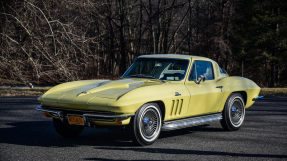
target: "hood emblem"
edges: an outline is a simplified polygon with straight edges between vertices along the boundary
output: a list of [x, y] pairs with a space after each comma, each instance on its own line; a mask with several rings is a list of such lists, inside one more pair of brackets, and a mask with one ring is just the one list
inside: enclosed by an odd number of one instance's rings
[[77, 97], [82, 94], [88, 94], [86, 93], [88, 92], [84, 91], [80, 93], [75, 97]]
[[175, 92], [175, 96], [180, 96], [182, 95], [178, 93], [180, 92]]

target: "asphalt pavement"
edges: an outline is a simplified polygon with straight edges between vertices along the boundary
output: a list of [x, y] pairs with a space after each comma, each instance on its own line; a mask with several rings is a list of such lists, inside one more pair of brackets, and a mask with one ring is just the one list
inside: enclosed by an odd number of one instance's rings
[[219, 122], [201, 126], [166, 132], [162, 132], [159, 138], [153, 145], [147, 146], [136, 146], [131, 142], [127, 133], [119, 131], [110, 131], [106, 129], [100, 129], [86, 128], [79, 137], [69, 139], [60, 137], [54, 129], [51, 118], [45, 118], [42, 113], [33, 109], [40, 105], [37, 101], [36, 97], [0, 97], [0, 161], [13, 160], [91, 160], [162, 160], [266, 160], [287, 160], [287, 96], [267, 97], [258, 101], [251, 107], [246, 110], [245, 120], [242, 126], [238, 131], [232, 132], [223, 131]]

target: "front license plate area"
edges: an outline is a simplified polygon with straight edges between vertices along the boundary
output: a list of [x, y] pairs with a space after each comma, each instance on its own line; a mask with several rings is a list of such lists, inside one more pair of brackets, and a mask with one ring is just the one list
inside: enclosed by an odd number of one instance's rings
[[68, 120], [69, 124], [78, 125], [84, 125], [84, 121], [83, 117], [75, 115], [68, 115]]

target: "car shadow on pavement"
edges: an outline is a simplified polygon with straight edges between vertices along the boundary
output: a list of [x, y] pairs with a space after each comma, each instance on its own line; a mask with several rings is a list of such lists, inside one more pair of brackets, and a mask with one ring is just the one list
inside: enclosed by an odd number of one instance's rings
[[[174, 149], [166, 148], [155, 148], [155, 146], [151, 146], [143, 147], [135, 146], [130, 140], [126, 132], [111, 131], [104, 129], [98, 129], [86, 128], [80, 136], [76, 138], [63, 138], [56, 133], [54, 129], [51, 121], [41, 121], [37, 122], [22, 122], [10, 123], [6, 124], [0, 128], [0, 143], [14, 144], [18, 145], [33, 146], [60, 148], [64, 147], [68, 147], [89, 146], [104, 150], [113, 151], [124, 151], [141, 152], [153, 154], [173, 154], [186, 155], [184, 154], [193, 155], [206, 155], [210, 156], [214, 155], [228, 157], [244, 157], [251, 158], [255, 157], [278, 158], [287, 158], [287, 155], [256, 154], [239, 153], [225, 152], [214, 151], [194, 150]], [[207, 125], [202, 126], [189, 128], [168, 132], [163, 132], [159, 139], [180, 135], [190, 134], [194, 131], [198, 131], [219, 132], [224, 130], [217, 128], [206, 128]], [[82, 158], [85, 160], [110, 160], [112, 159], [98, 158]]]
[[118, 146], [133, 146], [133, 144], [130, 140], [126, 132], [114, 131], [110, 131], [106, 129], [99, 129], [85, 128], [79, 137], [73, 138], [64, 138], [59, 135], [55, 130], [51, 121], [40, 121], [36, 122], [26, 122], [8, 123], [0, 126], [0, 143], [4, 143], [11, 144], [31, 146], [50, 147], [72, 147], [84, 145], [87, 146], [99, 146], [103, 145]]
[[[110, 150], [128, 151], [141, 152], [142, 152], [154, 154], [164, 154], [173, 155], [171, 154], [178, 155], [208, 155], [229, 157], [236, 158], [248, 157], [249, 158], [256, 158], [260, 157], [267, 158], [287, 158], [287, 155], [280, 155], [260, 154], [253, 154], [241, 153], [223, 152], [209, 151], [191, 150], [177, 149], [157, 148], [127, 148], [107, 147], [101, 147], [97, 149]], [[85, 158], [85, 160], [103, 160], [100, 158]]]
[[[33, 121], [29, 122], [19, 122], [2, 124], [0, 127], [0, 143], [5, 143], [10, 144], [31, 146], [50, 147], [71, 147], [84, 145], [87, 146], [113, 146], [130, 147], [135, 146], [132, 142], [127, 132], [121, 131], [112, 131], [104, 129], [85, 128], [83, 132], [78, 137], [74, 138], [64, 138], [59, 135], [54, 129], [52, 121]], [[214, 128], [204, 128], [210, 125], [203, 125], [194, 127], [172, 131], [166, 131], [162, 132], [159, 138], [160, 139], [179, 136], [193, 133], [195, 131], [218, 132], [222, 132], [222, 129]]]
[[[88, 160], [103, 161], [128, 161], [124, 159], [125, 160], [119, 159], [113, 159], [99, 158], [86, 158], [82, 160]], [[143, 161], [156, 161], [153, 159], [154, 160], [149, 160], [143, 159], [141, 160]], [[173, 160], [168, 160], [164, 159], [164, 161], [175, 161]], [[136, 160], [138, 161], [142, 161], [140, 160], [138, 159]]]
[[171, 137], [180, 136], [193, 133], [196, 132], [209, 132], [207, 133], [216, 132], [226, 132], [223, 128], [219, 128], [209, 127], [211, 125], [207, 124], [203, 124], [205, 125], [196, 126], [182, 129], [180, 129], [169, 131], [162, 131], [159, 137], [159, 139], [162, 139]]

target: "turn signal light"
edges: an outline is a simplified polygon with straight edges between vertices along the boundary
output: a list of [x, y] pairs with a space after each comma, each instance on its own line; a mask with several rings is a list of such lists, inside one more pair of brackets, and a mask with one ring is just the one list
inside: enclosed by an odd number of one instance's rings
[[48, 113], [46, 111], [44, 114], [45, 117], [48, 117]]
[[120, 125], [122, 124], [122, 121], [121, 120], [117, 120], [117, 124]]

